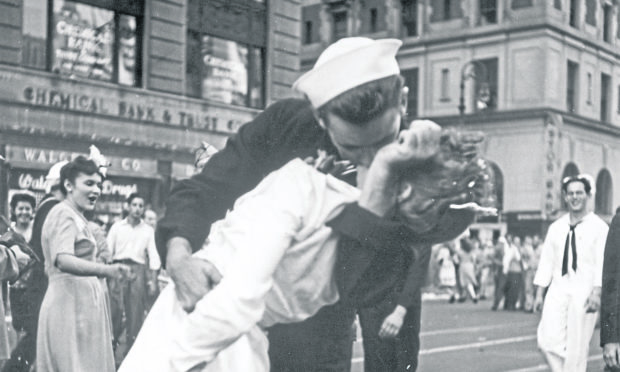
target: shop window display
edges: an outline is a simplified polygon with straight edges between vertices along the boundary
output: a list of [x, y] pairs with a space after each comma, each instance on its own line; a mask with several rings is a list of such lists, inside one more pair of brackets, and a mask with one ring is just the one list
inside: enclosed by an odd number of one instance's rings
[[[48, 70], [63, 76], [74, 78], [82, 78], [112, 82], [130, 86], [139, 86], [141, 78], [141, 62], [140, 58], [141, 38], [141, 15], [143, 11], [141, 2], [122, 3], [108, 2], [109, 6], [97, 6], [80, 2], [65, 0], [24, 0], [22, 23], [22, 66]], [[48, 5], [52, 8], [48, 19]]]
[[262, 48], [255, 47], [213, 36], [190, 32], [188, 36], [188, 94], [199, 97], [224, 103], [253, 107], [263, 107], [263, 75], [264, 65]]

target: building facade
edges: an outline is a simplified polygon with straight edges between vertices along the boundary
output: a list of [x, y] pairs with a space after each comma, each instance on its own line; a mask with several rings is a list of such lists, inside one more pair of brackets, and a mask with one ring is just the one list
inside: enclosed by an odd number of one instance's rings
[[52, 163], [87, 153], [92, 143], [113, 162], [96, 210], [104, 220], [120, 215], [126, 195], [136, 191], [145, 195], [148, 203], [160, 212], [170, 188], [176, 181], [193, 173], [193, 151], [203, 140], [220, 149], [229, 136], [271, 102], [291, 94], [290, 87], [299, 70], [299, 32], [300, 4], [291, 0], [75, 0], [9, 0], [0, 2], [0, 104], [0, 152], [6, 160], [0, 168], [0, 206], [5, 212], [10, 194], [21, 189], [29, 189], [41, 197], [45, 186], [44, 176]]
[[497, 192], [496, 201], [502, 212], [499, 224], [490, 225], [517, 235], [542, 234], [550, 222], [563, 212], [560, 184], [564, 176], [587, 172], [595, 178], [596, 192], [593, 204], [596, 213], [609, 219], [620, 200], [620, 2], [611, 0], [307, 0], [303, 2], [301, 28], [301, 68], [310, 69], [323, 47], [341, 37], [359, 35], [375, 38], [394, 37], [402, 39], [404, 43], [398, 55], [400, 67], [409, 87], [409, 114], [411, 118], [429, 118], [447, 126], [460, 126], [485, 132], [484, 155], [492, 161]]

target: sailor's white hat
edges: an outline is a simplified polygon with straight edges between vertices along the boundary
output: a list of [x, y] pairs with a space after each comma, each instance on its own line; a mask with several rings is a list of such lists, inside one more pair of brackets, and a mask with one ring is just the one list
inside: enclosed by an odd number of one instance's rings
[[353, 88], [369, 82], [401, 73], [396, 58], [396, 54], [403, 42], [397, 39], [381, 39], [375, 40], [363, 37], [351, 37], [341, 39], [326, 48], [317, 60], [313, 68], [298, 78], [293, 85], [293, 89], [307, 96], [314, 108], [318, 108], [339, 95]]

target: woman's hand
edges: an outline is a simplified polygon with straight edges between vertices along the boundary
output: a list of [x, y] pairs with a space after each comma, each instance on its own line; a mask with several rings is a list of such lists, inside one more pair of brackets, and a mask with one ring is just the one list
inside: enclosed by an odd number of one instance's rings
[[108, 265], [107, 276], [108, 278], [118, 280], [122, 280], [131, 279], [132, 274], [130, 266], [123, 264], [118, 263], [114, 264]]

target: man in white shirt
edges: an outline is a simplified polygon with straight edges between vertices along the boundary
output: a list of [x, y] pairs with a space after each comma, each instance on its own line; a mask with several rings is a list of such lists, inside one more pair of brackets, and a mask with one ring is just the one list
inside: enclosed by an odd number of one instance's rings
[[[131, 267], [132, 274], [130, 280], [113, 280], [109, 281], [114, 342], [117, 344], [122, 333], [126, 330], [127, 348], [132, 345], [141, 327], [145, 317], [148, 296], [153, 296], [157, 288], [157, 272], [160, 268], [161, 264], [156, 248], [154, 238], [154, 229], [142, 220], [142, 216], [144, 212], [144, 198], [135, 192], [128, 197], [129, 214], [126, 218], [115, 223], [110, 229], [107, 239], [113, 262], [125, 263]], [[122, 317], [124, 311], [126, 320], [123, 326]]]
[[[608, 228], [607, 224], [587, 208], [587, 204], [592, 195], [592, 186], [591, 177], [580, 175], [565, 178], [562, 183], [563, 195], [568, 207], [569, 213], [561, 217], [550, 226], [542, 249], [538, 268], [534, 280], [536, 287], [536, 297], [534, 303], [534, 309], [539, 312], [542, 307], [542, 315], [538, 330], [538, 344], [553, 372], [586, 371], [587, 364], [588, 348], [594, 329], [600, 303], [604, 249]], [[543, 291], [547, 286], [548, 291], [543, 301]]]

